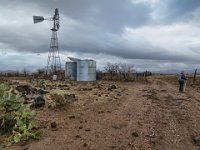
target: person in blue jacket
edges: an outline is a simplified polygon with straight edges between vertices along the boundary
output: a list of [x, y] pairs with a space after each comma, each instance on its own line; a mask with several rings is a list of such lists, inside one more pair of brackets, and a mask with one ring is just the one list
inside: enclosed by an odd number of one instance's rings
[[182, 72], [178, 75], [179, 87], [179, 91], [182, 92], [183, 92], [184, 85], [186, 81], [186, 77], [185, 76], [184, 71], [180, 71]]

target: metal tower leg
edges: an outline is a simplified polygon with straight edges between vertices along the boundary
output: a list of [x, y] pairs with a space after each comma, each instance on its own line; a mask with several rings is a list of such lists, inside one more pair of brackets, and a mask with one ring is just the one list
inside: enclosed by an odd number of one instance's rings
[[47, 63], [47, 67], [46, 74], [49, 75], [58, 75], [60, 73], [61, 69], [61, 64], [60, 60], [59, 51], [58, 44], [57, 31], [52, 30], [52, 33], [50, 47], [48, 57]]

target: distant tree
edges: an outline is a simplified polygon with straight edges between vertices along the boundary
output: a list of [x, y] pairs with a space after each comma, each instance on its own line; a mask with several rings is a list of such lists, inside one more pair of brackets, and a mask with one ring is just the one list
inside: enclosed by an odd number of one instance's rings
[[25, 67], [22, 72], [25, 77], [28, 75], [28, 71]]
[[118, 70], [120, 74], [120, 77], [122, 75], [125, 80], [129, 80], [131, 76], [131, 74], [133, 74], [135, 72], [134, 67], [135, 66], [131, 64], [121, 63], [119, 65], [119, 70]]
[[104, 75], [104, 73], [100, 70], [96, 70], [96, 79], [99, 80], [103, 79]]
[[20, 74], [19, 71], [16, 71], [15, 74], [16, 77], [19, 77]]
[[44, 75], [46, 71], [45, 72], [45, 68], [39, 68], [37, 71], [38, 75]]
[[119, 65], [117, 64], [107, 63], [106, 68], [105, 66], [105, 71], [110, 74], [110, 79], [112, 80], [114, 75], [116, 75], [119, 69]]

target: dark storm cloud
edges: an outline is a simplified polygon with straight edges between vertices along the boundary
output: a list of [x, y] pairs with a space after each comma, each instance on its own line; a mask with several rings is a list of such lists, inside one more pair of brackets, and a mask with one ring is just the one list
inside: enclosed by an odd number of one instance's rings
[[[4, 23], [0, 24], [0, 30], [1, 34], [0, 39], [0, 44], [1, 44], [14, 50], [36, 52], [47, 52], [49, 45], [51, 33], [49, 29], [51, 28], [51, 24], [46, 21], [39, 24], [33, 24], [32, 19], [32, 15], [42, 15], [46, 17], [52, 17], [56, 7], [59, 8], [61, 19], [61, 27], [58, 33], [60, 48], [61, 52], [67, 51], [81, 53], [101, 54], [106, 54], [123, 58], [136, 59], [149, 59], [179, 61], [186, 61], [193, 60], [192, 56], [187, 56], [187, 54], [177, 53], [172, 53], [168, 52], [167, 47], [163, 48], [152, 44], [144, 38], [140, 38], [140, 40], [134, 40], [138, 37], [133, 38], [132, 40], [128, 41], [122, 37], [124, 33], [125, 28], [128, 27], [135, 29], [150, 25], [152, 26], [157, 23], [169, 25], [169, 24], [182, 22], [187, 20], [196, 21], [194, 18], [198, 16], [197, 13], [199, 10], [200, 0], [161, 0], [152, 7], [149, 2], [140, 2], [134, 3], [130, 0], [33, 0], [14, 0], [10, 1], [6, 0], [0, 0], [0, 7], [3, 12], [4, 13], [0, 16], [4, 18]], [[156, 15], [158, 20], [153, 20], [156, 18], [152, 18], [152, 14]]]
[[[47, 46], [44, 42], [49, 42], [50, 35], [49, 30], [50, 26], [46, 27], [46, 31], [44, 28], [44, 23], [39, 25], [37, 24], [34, 26], [32, 22], [32, 15], [44, 15], [45, 17], [49, 17], [53, 16], [54, 11], [55, 7], [59, 8], [61, 19], [61, 31], [59, 31], [59, 36], [63, 38], [61, 41], [68, 43], [65, 48], [60, 41], [61, 45], [62, 50], [65, 50], [69, 47], [75, 50], [80, 48], [77, 47], [82, 47], [84, 43], [93, 43], [87, 46], [94, 45], [93, 50], [94, 51], [101, 48], [100, 44], [104, 45], [105, 43], [101, 42], [97, 42], [103, 37], [105, 41], [112, 42], [112, 40], [105, 34], [110, 33], [120, 35], [123, 31], [125, 26], [138, 27], [142, 26], [148, 23], [151, 19], [150, 14], [151, 10], [149, 6], [143, 3], [135, 4], [128, 0], [121, 0], [111, 1], [103, 0], [99, 1], [95, 0], [52, 0], [47, 0], [39, 1], [41, 0], [28, 1], [23, 0], [19, 1], [15, 0], [11, 1], [2, 0], [1, 3], [4, 8], [8, 10], [13, 8], [13, 11], [7, 12], [6, 16], [13, 16], [13, 18], [8, 18], [8, 23], [7, 27], [1, 25], [2, 35], [5, 35], [0, 38], [0, 42], [5, 43], [10, 47], [14, 47], [18, 50], [25, 51], [37, 51], [34, 49], [40, 50], [40, 52], [44, 52], [47, 50]], [[23, 22], [25, 24], [20, 26], [11, 24], [9, 26], [9, 20], [16, 19], [16, 20], [20, 17], [25, 19], [18, 20]], [[71, 27], [67, 21], [63, 23], [64, 18], [70, 18], [79, 23]], [[35, 26], [40, 26], [41, 28], [39, 31]], [[67, 28], [71, 28], [73, 30], [68, 31]], [[29, 20], [27, 17], [28, 13], [30, 18]], [[15, 15], [18, 18], [14, 18]], [[85, 46], [85, 51], [87, 48]], [[88, 46], [88, 51], [90, 48]], [[31, 20], [32, 26], [30, 23]], [[69, 46], [73, 45], [74, 47]]]
[[159, 13], [158, 16], [160, 15], [162, 19], [161, 20], [162, 22], [166, 24], [167, 23], [175, 23], [179, 22], [194, 21], [200, 21], [194, 19], [200, 19], [199, 15], [200, 11], [200, 1], [198, 0], [162, 0], [157, 3], [155, 10], [159, 11], [156, 13]]

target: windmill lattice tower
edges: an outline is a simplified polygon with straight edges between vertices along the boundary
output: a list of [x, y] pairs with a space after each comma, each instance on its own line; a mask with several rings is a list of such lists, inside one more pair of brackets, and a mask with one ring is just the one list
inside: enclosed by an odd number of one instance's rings
[[56, 7], [54, 16], [52, 18], [44, 19], [44, 17], [42, 16], [33, 16], [34, 23], [42, 22], [42, 21], [46, 20], [53, 21], [53, 28], [51, 29], [52, 33], [50, 45], [48, 57], [47, 62], [46, 74], [53, 75], [59, 75], [59, 74], [61, 70], [61, 65], [59, 53], [58, 39], [57, 35], [57, 31], [58, 31], [60, 26], [59, 21], [59, 16], [58, 7], [57, 9]]

